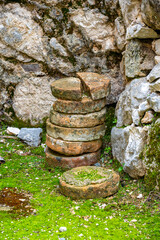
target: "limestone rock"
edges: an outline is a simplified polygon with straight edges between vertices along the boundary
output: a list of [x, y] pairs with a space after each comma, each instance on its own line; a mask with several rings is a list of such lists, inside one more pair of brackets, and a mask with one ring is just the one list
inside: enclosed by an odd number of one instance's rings
[[134, 24], [130, 25], [127, 29], [126, 38], [128, 40], [135, 38], [144, 39], [151, 38], [155, 39], [153, 38], [157, 38], [159, 37], [157, 33], [152, 29], [142, 25], [143, 24], [138, 23], [140, 24]]
[[55, 81], [51, 84], [52, 94], [56, 97], [61, 99], [70, 100], [81, 100], [82, 96], [82, 92], [81, 81], [77, 78], [69, 77], [71, 78], [63, 78]]
[[115, 45], [114, 30], [113, 25], [106, 21], [108, 20], [107, 16], [106, 16], [102, 14], [98, 11], [93, 9], [94, 10], [86, 10], [86, 11], [78, 9], [78, 10], [73, 11], [72, 14], [71, 19], [81, 32], [84, 37], [89, 41], [101, 46], [101, 52], [105, 53], [107, 51], [117, 51]]
[[106, 108], [105, 108], [98, 112], [81, 115], [77, 114], [73, 115], [74, 114], [67, 114], [55, 112], [54, 110], [51, 110], [50, 115], [50, 119], [51, 123], [52, 123], [59, 126], [71, 128], [84, 128], [93, 127], [104, 123], [106, 118]]
[[156, 40], [155, 40], [152, 45], [153, 49], [157, 55], [160, 55], [160, 39]]
[[99, 150], [96, 152], [89, 153], [81, 155], [75, 156], [67, 156], [59, 154], [53, 151], [48, 148], [47, 147], [45, 152], [46, 154], [46, 161], [48, 165], [49, 166], [53, 168], [58, 167], [60, 167], [66, 169], [73, 168], [81, 166], [86, 166], [95, 164], [100, 158], [101, 151]]
[[53, 105], [53, 109], [58, 112], [72, 114], [83, 114], [95, 112], [100, 111], [106, 104], [106, 99], [104, 98], [96, 100], [93, 101], [92, 99], [84, 95], [82, 96], [82, 101], [71, 101], [59, 99], [57, 99]]
[[54, 50], [59, 52], [60, 54], [61, 55], [67, 57], [68, 55], [64, 47], [59, 43], [58, 42], [56, 38], [51, 38], [50, 41], [50, 45]]
[[154, 111], [148, 111], [148, 113], [147, 111], [141, 121], [142, 124], [147, 124], [152, 123], [154, 117], [153, 112]]
[[159, 0], [142, 0], [141, 10], [142, 12], [142, 16], [143, 20], [147, 25], [156, 30], [160, 30], [160, 4]]
[[118, 49], [122, 51], [124, 49], [125, 45], [125, 29], [124, 25], [123, 20], [121, 17], [117, 17], [115, 20], [115, 36]]
[[160, 93], [152, 93], [152, 94], [148, 96], [147, 100], [151, 107], [155, 112], [160, 112]]
[[112, 153], [114, 158], [115, 158], [122, 164], [124, 171], [126, 171], [131, 177], [136, 178], [141, 177], [145, 175], [145, 166], [140, 157], [140, 155], [144, 147], [147, 142], [148, 131], [149, 127], [148, 126], [144, 127], [139, 127], [129, 126], [125, 128], [118, 128], [114, 127], [111, 132]]
[[124, 78], [120, 72], [120, 70], [119, 68], [119, 73], [115, 76], [113, 77], [109, 74], [105, 74], [110, 80], [110, 92], [106, 98], [106, 105], [110, 105], [116, 103], [117, 103], [118, 100], [120, 95], [125, 88], [126, 83]]
[[160, 56], [155, 56], [155, 64], [159, 64], [160, 62]]
[[139, 22], [141, 19], [140, 12], [141, 4], [140, 6], [140, 1], [138, 0], [119, 0], [119, 2], [121, 9], [124, 20], [126, 26], [128, 26], [133, 22]]
[[22, 62], [30, 62], [31, 60], [32, 59], [27, 56], [28, 55], [22, 54], [18, 51], [12, 48], [5, 44], [1, 41], [0, 42], [0, 54], [5, 57], [10, 58], [14, 58]]
[[154, 66], [154, 67], [149, 74], [148, 73], [147, 80], [150, 82], [152, 82], [159, 78], [160, 78], [160, 63]]
[[89, 92], [93, 100], [95, 100], [100, 99], [105, 97], [109, 94], [110, 90], [110, 80], [104, 75], [100, 75], [96, 73], [84, 72], [80, 72], [82, 73], [77, 73], [77, 75], [81, 80], [83, 84], [84, 89], [88, 92]]
[[54, 97], [53, 97], [50, 89], [49, 80], [47, 77], [31, 77], [29, 78], [24, 78], [22, 82], [17, 85], [14, 93], [13, 102], [13, 108], [17, 117], [25, 122], [30, 121], [31, 125], [35, 125], [39, 123], [43, 123], [44, 119], [45, 118], [49, 116], [49, 114], [50, 108], [54, 101]]
[[60, 179], [60, 189], [61, 193], [74, 199], [80, 199], [99, 198], [106, 197], [112, 195], [118, 191], [120, 178], [118, 174], [112, 170], [103, 168], [101, 167], [89, 166], [87, 167], [81, 167], [75, 168], [64, 173], [63, 174]]
[[41, 142], [41, 137], [42, 129], [40, 128], [21, 128], [20, 133], [19, 131], [18, 138], [19, 138], [24, 141], [24, 142], [30, 146], [37, 147]]
[[51, 137], [68, 141], [79, 141], [79, 142], [83, 141], [85, 142], [95, 140], [102, 138], [105, 134], [105, 124], [99, 125], [95, 127], [89, 128], [70, 128], [60, 127], [56, 125], [50, 123], [48, 119], [46, 123], [47, 134]]
[[144, 112], [150, 108], [151, 108], [147, 103], [147, 98], [151, 92], [150, 93], [149, 82], [145, 79], [147, 78], [141, 78], [139, 79], [135, 79], [131, 81], [133, 82], [128, 83], [128, 84], [123, 92], [120, 96], [119, 100], [116, 107], [117, 125], [117, 127], [120, 127], [129, 125], [133, 123], [137, 125], [140, 123], [140, 119], [143, 115]]
[[150, 86], [151, 91], [158, 92], [160, 92], [160, 78], [156, 81], [151, 83]]
[[129, 41], [126, 47], [125, 54], [125, 71], [126, 77], [131, 78], [141, 77], [146, 76], [149, 71], [154, 67], [154, 53], [150, 47], [144, 43], [143, 43], [139, 40], [133, 40]]
[[7, 133], [7, 134], [12, 135], [13, 135], [17, 136], [19, 134], [20, 130], [19, 128], [13, 127], [7, 127], [7, 131], [6, 129]]
[[73, 156], [71, 155], [78, 155], [89, 152], [95, 152], [100, 149], [100, 148], [102, 145], [102, 141], [101, 139], [93, 141], [87, 142], [74, 142], [64, 141], [60, 139], [55, 139], [51, 137], [48, 135], [46, 135], [46, 145], [51, 149], [61, 154]]
[[9, 4], [5, 6], [5, 10], [1, 10], [0, 27], [0, 39], [7, 45], [20, 52], [20, 53], [24, 53], [30, 57], [31, 57], [39, 61], [43, 61], [44, 59], [44, 51], [42, 39], [43, 35], [43, 31], [41, 27], [34, 21], [32, 19], [32, 15], [29, 11], [22, 7], [21, 8], [19, 4]]

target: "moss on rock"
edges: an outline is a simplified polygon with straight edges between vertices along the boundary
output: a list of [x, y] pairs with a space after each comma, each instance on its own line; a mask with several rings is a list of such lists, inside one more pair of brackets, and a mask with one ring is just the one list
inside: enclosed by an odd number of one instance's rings
[[160, 187], [160, 117], [156, 122], [152, 124], [149, 132], [149, 136], [148, 143], [143, 152], [143, 158], [145, 162], [146, 166], [146, 174], [144, 179], [145, 181], [147, 190], [152, 190], [156, 188], [158, 190]]

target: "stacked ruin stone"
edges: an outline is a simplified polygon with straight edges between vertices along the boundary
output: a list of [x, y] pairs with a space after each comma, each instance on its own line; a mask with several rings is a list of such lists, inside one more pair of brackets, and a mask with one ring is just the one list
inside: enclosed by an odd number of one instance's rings
[[72, 168], [82, 166], [87, 166], [95, 164], [100, 158], [102, 142], [102, 138], [105, 134], [106, 98], [110, 90], [110, 81], [106, 76], [95, 73], [77, 73], [77, 78], [72, 77], [64, 78], [54, 81], [51, 85], [52, 93], [56, 100], [51, 108], [50, 117], [46, 123], [46, 131], [47, 129], [46, 142], [47, 146], [46, 151], [46, 161], [50, 167]]

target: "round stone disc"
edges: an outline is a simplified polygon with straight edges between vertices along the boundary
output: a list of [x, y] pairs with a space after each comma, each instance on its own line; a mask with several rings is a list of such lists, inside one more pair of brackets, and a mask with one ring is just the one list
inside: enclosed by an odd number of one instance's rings
[[46, 122], [46, 130], [48, 135], [56, 139], [61, 139], [66, 141], [81, 142], [85, 141], [84, 142], [100, 139], [105, 135], [105, 123], [94, 127], [88, 128], [70, 128], [62, 127], [52, 124], [48, 119]]
[[97, 198], [106, 197], [112, 195], [118, 191], [120, 179], [120, 175], [113, 171], [113, 170], [100, 167], [91, 166], [88, 166], [84, 167], [78, 167], [70, 170], [64, 173], [63, 174], [60, 179], [60, 192], [66, 196], [71, 197], [74, 199], [84, 199]]
[[52, 123], [59, 126], [71, 128], [85, 128], [92, 127], [103, 124], [105, 122], [106, 116], [106, 108], [103, 108], [102, 110], [98, 112], [81, 115], [79, 114], [66, 114], [57, 112], [53, 110], [51, 110], [50, 115], [50, 119], [51, 123]]
[[53, 168], [56, 167], [60, 167], [66, 169], [73, 168], [81, 166], [86, 166], [95, 164], [100, 158], [101, 152], [99, 149], [97, 152], [95, 152], [86, 154], [75, 156], [67, 156], [59, 154], [53, 151], [47, 147], [46, 150], [46, 161], [48, 165], [49, 166]]
[[51, 84], [51, 88], [53, 96], [54, 96], [61, 99], [74, 100], [81, 100], [82, 96], [82, 87], [80, 79], [71, 77], [67, 78], [63, 78], [55, 81]]
[[51, 149], [61, 154], [73, 156], [71, 155], [78, 155], [89, 152], [94, 152], [101, 148], [102, 144], [102, 140], [101, 139], [93, 141], [85, 142], [74, 142], [64, 141], [59, 139], [55, 139], [47, 135], [46, 136], [46, 145]]
[[58, 99], [54, 102], [53, 107], [54, 110], [58, 112], [71, 114], [83, 114], [95, 112], [99, 111], [103, 108], [105, 107], [106, 103], [106, 98], [101, 99], [93, 101], [91, 98], [84, 96], [83, 96], [81, 101], [73, 101]]

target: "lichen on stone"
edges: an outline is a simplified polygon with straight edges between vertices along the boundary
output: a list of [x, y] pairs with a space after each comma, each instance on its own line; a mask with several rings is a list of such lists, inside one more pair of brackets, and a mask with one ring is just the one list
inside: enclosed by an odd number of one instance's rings
[[142, 153], [142, 158], [145, 163], [146, 167], [146, 174], [144, 178], [146, 184], [146, 188], [149, 190], [157, 189], [157, 191], [160, 187], [160, 118], [158, 118], [156, 122], [151, 125], [149, 133], [149, 137], [148, 142]]

